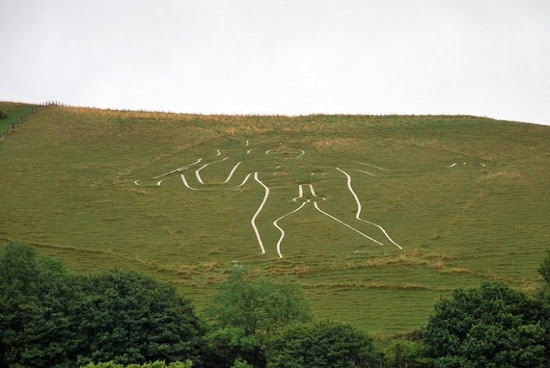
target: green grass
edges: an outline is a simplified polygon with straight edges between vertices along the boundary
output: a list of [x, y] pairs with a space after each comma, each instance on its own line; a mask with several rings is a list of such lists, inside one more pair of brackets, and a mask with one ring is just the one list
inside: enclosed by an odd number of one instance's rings
[[9, 130], [9, 129], [13, 124], [18, 122], [20, 118], [22, 118], [32, 111], [35, 105], [24, 104], [20, 103], [16, 103], [0, 102], [0, 110], [6, 114], [9, 117], [5, 119], [0, 119], [0, 137]]
[[[550, 127], [463, 116], [307, 116], [303, 117], [209, 116], [110, 111], [52, 106], [40, 110], [0, 144], [0, 238], [36, 244], [41, 253], [61, 257], [74, 272], [85, 273], [116, 267], [148, 273], [172, 283], [202, 311], [234, 261], [260, 267], [274, 277], [289, 275], [304, 287], [319, 317], [345, 321], [368, 331], [385, 334], [406, 332], [423, 326], [436, 301], [458, 287], [468, 287], [487, 279], [499, 279], [531, 291], [541, 282], [536, 270], [549, 245], [550, 163]], [[402, 252], [388, 242], [380, 247], [322, 214], [310, 204], [278, 223], [287, 232], [282, 245], [283, 259], [279, 259], [275, 247], [280, 234], [271, 222], [297, 208], [298, 184], [310, 183], [327, 201], [319, 201], [320, 208], [382, 242], [383, 234], [372, 226], [355, 220], [356, 203], [346, 186], [346, 178], [336, 167], [348, 172], [363, 208], [361, 217], [382, 225], [403, 248]], [[215, 154], [217, 149], [230, 158], [200, 171], [205, 182], [222, 182], [237, 162], [242, 162], [229, 184], [198, 192], [186, 189], [177, 176], [156, 187], [154, 177]], [[250, 222], [264, 196], [264, 189], [251, 178], [242, 188], [224, 190], [241, 183], [247, 173], [255, 172], [272, 191], [257, 221], [267, 252], [262, 256]], [[200, 187], [193, 169], [184, 172], [191, 186]], [[307, 152], [300, 159], [290, 160], [300, 148]], [[356, 162], [367, 163], [395, 171], [383, 171]], [[355, 170], [355, 168], [380, 175], [375, 177]], [[150, 186], [134, 186], [137, 179]]]

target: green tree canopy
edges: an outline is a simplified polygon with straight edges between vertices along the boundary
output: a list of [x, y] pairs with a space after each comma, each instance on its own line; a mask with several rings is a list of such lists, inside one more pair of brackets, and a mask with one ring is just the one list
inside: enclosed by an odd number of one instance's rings
[[509, 368], [516, 367], [547, 367], [550, 361], [549, 356], [550, 349], [548, 329], [548, 313], [541, 301], [514, 289], [501, 282], [486, 282], [475, 288], [454, 291], [452, 298], [443, 300], [436, 305], [434, 314], [430, 319], [426, 329], [425, 340], [435, 361], [435, 367]]
[[266, 356], [267, 356], [267, 368], [330, 368], [375, 367], [380, 366], [381, 361], [375, 352], [372, 339], [347, 325], [327, 321], [309, 325], [299, 325], [290, 328], [272, 338], [267, 344]]
[[75, 280], [59, 261], [47, 257], [37, 258], [33, 247], [12, 242], [8, 244], [0, 259], [0, 366], [19, 367], [69, 367], [71, 359], [76, 353], [80, 339], [76, 331], [77, 320], [71, 310], [76, 296], [75, 289]]
[[80, 354], [84, 357], [78, 363], [114, 361], [115, 363], [126, 364], [151, 361], [159, 359], [169, 362], [191, 360], [196, 364], [200, 362], [201, 339], [203, 334], [201, 326], [191, 304], [176, 295], [174, 288], [133, 272], [124, 272], [116, 270], [81, 279], [81, 289], [83, 296], [78, 307], [80, 316], [79, 331], [83, 336], [87, 336], [86, 349]]
[[285, 278], [275, 279], [261, 275], [258, 270], [237, 266], [231, 270], [227, 282], [220, 284], [210, 311], [214, 321], [214, 330], [207, 334], [205, 340], [206, 356], [204, 365], [208, 368], [229, 368], [236, 364], [243, 366], [243, 361], [256, 367], [265, 367], [264, 338], [269, 334], [280, 331], [293, 323], [311, 320], [312, 314], [311, 309], [301, 288], [296, 284]]
[[145, 363], [141, 365], [137, 364], [131, 364], [127, 365], [119, 364], [113, 362], [99, 363], [98, 364], [90, 363], [80, 368], [192, 368], [193, 365], [191, 361], [186, 361], [185, 363], [181, 362], [172, 362], [168, 364], [164, 361], [156, 361], [151, 363]]
[[256, 335], [245, 335], [244, 328], [234, 327], [224, 327], [226, 328], [216, 329], [211, 331], [205, 336], [204, 343], [204, 347], [206, 351], [205, 368], [228, 368], [236, 361], [240, 359], [251, 363], [258, 367], [265, 366], [265, 359], [263, 351], [262, 336]]
[[91, 362], [112, 362], [116, 364], [141, 363], [160, 359], [169, 362], [192, 360], [199, 365], [203, 332], [200, 322], [191, 305], [177, 295], [172, 287], [132, 272], [112, 271], [88, 277], [75, 277], [68, 272], [59, 261], [46, 257], [36, 258], [34, 247], [10, 242], [0, 257], [0, 367], [74, 367]]
[[550, 250], [548, 250], [545, 258], [541, 264], [539, 270], [539, 272], [543, 278], [544, 282], [548, 285], [550, 285]]
[[[432, 360], [428, 355], [428, 348], [420, 338], [411, 334], [407, 336], [394, 337], [389, 340], [384, 339], [378, 341], [377, 347], [385, 359], [387, 367], [398, 368], [433, 368]], [[420, 334], [419, 330], [412, 333], [415, 335]]]
[[220, 285], [212, 307], [211, 312], [219, 327], [236, 327], [244, 329], [245, 335], [253, 335], [259, 332], [265, 334], [278, 331], [292, 323], [308, 321], [312, 318], [311, 308], [305, 297], [302, 289], [296, 284], [287, 279], [275, 279], [261, 275], [257, 271], [244, 267], [234, 267], [230, 273], [228, 281]]

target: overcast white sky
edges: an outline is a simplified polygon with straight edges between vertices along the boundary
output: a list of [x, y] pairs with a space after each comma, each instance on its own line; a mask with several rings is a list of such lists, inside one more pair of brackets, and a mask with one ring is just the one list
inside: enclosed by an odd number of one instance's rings
[[290, 0], [212, 0], [0, 0], [0, 100], [31, 102], [55, 100], [74, 105], [200, 113], [301, 115], [313, 113], [388, 114], [466, 114], [529, 122], [550, 124], [550, 0], [370, 0], [356, 1]]

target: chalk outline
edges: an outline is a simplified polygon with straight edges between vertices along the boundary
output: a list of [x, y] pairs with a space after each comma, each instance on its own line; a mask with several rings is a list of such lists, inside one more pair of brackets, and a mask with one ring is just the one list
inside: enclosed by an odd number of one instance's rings
[[[264, 244], [259, 230], [256, 224], [256, 220], [262, 211], [266, 203], [270, 193], [270, 188], [261, 181], [259, 177], [258, 171], [253, 173], [255, 181], [259, 183], [264, 189], [265, 193], [262, 201], [251, 220], [251, 224], [261, 249], [261, 255], [266, 253]], [[401, 249], [403, 248], [393, 240], [382, 226], [360, 218], [362, 208], [358, 197], [351, 185], [351, 176], [343, 170], [337, 167], [336, 169], [344, 174], [347, 178], [347, 183], [348, 189], [356, 201], [357, 206], [356, 219], [374, 226], [380, 229], [391, 243]], [[309, 198], [297, 208], [287, 213], [273, 221], [273, 225], [282, 233], [276, 245], [277, 252], [280, 258], [282, 258], [281, 245], [286, 233], [278, 224], [278, 222], [302, 209], [307, 204], [312, 202]], [[153, 178], [156, 179], [178, 172], [182, 172], [180, 176], [183, 183], [186, 188], [196, 191], [201, 191], [189, 185], [183, 172], [200, 163], [204, 159], [201, 157], [191, 164], [179, 168]], [[356, 232], [362, 236], [380, 245], [384, 244], [378, 241], [321, 209], [316, 201], [313, 201], [314, 207], [324, 215]], [[313, 196], [325, 200], [323, 197], [318, 197], [312, 184], [298, 184], [299, 196], [292, 200], [296, 202], [303, 197], [304, 192], [303, 187], [308, 186]], [[195, 176], [200, 184], [206, 185], [202, 179], [200, 171], [213, 164], [227, 160], [230, 156], [203, 165], [195, 171]], [[225, 181], [216, 184], [227, 184], [243, 161], [240, 161], [233, 167]], [[240, 184], [230, 189], [235, 189], [244, 185], [252, 175], [252, 173], [248, 173]], [[390, 170], [370, 164], [361, 162], [356, 163], [368, 166], [385, 171], [390, 171]], [[293, 158], [284, 158], [287, 159], [297, 159], [305, 154], [305, 150], [299, 149], [300, 154]], [[377, 175], [363, 170], [355, 169], [353, 170], [373, 176]], [[159, 186], [165, 181], [173, 177], [168, 177], [158, 181], [156, 185]], [[217, 149], [216, 153], [213, 157], [222, 155], [220, 149]], [[133, 184], [141, 186], [138, 179]], [[265, 151], [267, 156], [273, 148]], [[245, 146], [250, 145], [247, 139]], [[249, 149], [247, 155], [253, 150]]]

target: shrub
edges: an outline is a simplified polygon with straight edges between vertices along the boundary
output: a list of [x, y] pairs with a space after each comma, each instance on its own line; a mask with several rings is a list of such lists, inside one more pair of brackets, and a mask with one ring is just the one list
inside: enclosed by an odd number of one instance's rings
[[351, 326], [327, 321], [314, 324], [291, 327], [273, 338], [267, 343], [266, 355], [269, 368], [347, 368], [352, 367], [363, 368], [380, 366], [381, 362], [373, 346], [373, 339], [355, 330]]
[[426, 331], [425, 340], [435, 361], [435, 367], [470, 367], [474, 368], [497, 367], [547, 367], [549, 362], [550, 344], [548, 330], [548, 312], [540, 300], [513, 289], [501, 282], [485, 282], [478, 287], [454, 292], [452, 298], [443, 300], [435, 306], [435, 314], [430, 318]]
[[101, 363], [96, 364], [92, 363], [87, 364], [86, 366], [82, 366], [81, 368], [190, 368], [194, 365], [189, 360], [184, 363], [182, 362], [173, 362], [167, 365], [164, 361], [157, 361], [150, 363], [146, 363], [141, 365], [137, 364], [124, 365], [111, 362]]
[[220, 327], [235, 327], [244, 329], [245, 335], [266, 334], [279, 331], [293, 323], [309, 321], [312, 317], [312, 311], [303, 291], [299, 286], [286, 279], [274, 280], [268, 277], [259, 275], [253, 270], [243, 267], [236, 267], [231, 272], [227, 282], [219, 285], [219, 291], [214, 300], [211, 313]]
[[10, 242], [0, 257], [0, 367], [73, 367], [93, 362], [114, 362], [104, 364], [126, 364], [146, 362], [161, 359], [171, 362], [184, 361], [188, 358], [200, 365], [203, 331], [199, 320], [189, 303], [177, 296], [173, 287], [132, 272], [112, 271], [89, 277], [75, 277], [66, 270], [60, 261], [47, 257], [37, 258], [33, 246]]
[[81, 321], [78, 330], [81, 335], [86, 337], [85, 348], [80, 354], [85, 357], [80, 359], [79, 364], [110, 361], [121, 364], [127, 364], [161, 359], [171, 362], [190, 359], [199, 365], [203, 331], [198, 318], [195, 314], [192, 305], [177, 295], [173, 287], [167, 284], [160, 283], [151, 278], [140, 275], [134, 272], [124, 272], [116, 270], [81, 279], [81, 290], [85, 298], [81, 300], [78, 308]]

